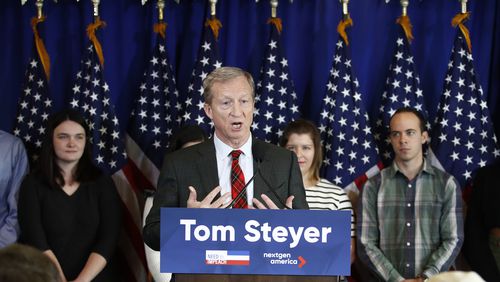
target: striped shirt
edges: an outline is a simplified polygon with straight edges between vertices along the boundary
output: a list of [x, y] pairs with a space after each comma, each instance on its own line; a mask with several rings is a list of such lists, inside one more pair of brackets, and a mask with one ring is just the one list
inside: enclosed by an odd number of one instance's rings
[[463, 226], [461, 193], [456, 178], [432, 166], [424, 160], [423, 168], [413, 180], [409, 181], [400, 171], [394, 161], [391, 166], [386, 168], [378, 175], [368, 180], [363, 189], [359, 205], [357, 229], [358, 247], [359, 258], [385, 281], [399, 281], [420, 276], [430, 277], [438, 273], [449, 269], [459, 252], [463, 241]]
[[315, 186], [305, 188], [306, 196], [306, 200], [308, 204], [310, 209], [319, 210], [347, 210], [351, 211], [351, 237], [354, 238], [355, 236], [355, 224], [352, 206], [346, 194], [343, 189], [333, 184], [325, 179], [321, 179]]

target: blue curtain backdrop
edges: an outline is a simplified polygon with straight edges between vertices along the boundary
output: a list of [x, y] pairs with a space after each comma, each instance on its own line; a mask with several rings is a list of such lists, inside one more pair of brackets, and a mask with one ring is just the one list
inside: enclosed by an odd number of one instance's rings
[[[299, 99], [302, 116], [317, 122], [337, 38], [336, 27], [341, 17], [341, 5], [338, 0], [294, 0], [292, 4], [287, 0], [280, 0], [277, 15], [283, 19], [282, 40]], [[103, 47], [105, 62], [104, 71], [120, 121], [122, 130], [126, 129], [133, 99], [138, 91], [143, 72], [154, 42], [153, 24], [157, 21], [156, 1], [149, 0], [143, 7], [140, 0], [101, 0], [100, 16], [108, 25], [98, 34]], [[354, 71], [359, 79], [361, 93], [373, 120], [383, 91], [388, 70], [395, 46], [395, 38], [397, 30], [396, 19], [401, 13], [399, 1], [393, 0], [386, 4], [384, 0], [351, 0], [349, 8], [354, 25], [348, 32], [351, 45]], [[45, 0], [44, 10], [47, 20], [40, 25], [40, 32], [51, 59], [51, 72], [50, 89], [56, 111], [67, 105], [86, 42], [86, 26], [93, 21], [91, 0], [59, 0], [57, 4], [50, 0]], [[414, 38], [411, 47], [422, 84], [427, 108], [432, 119], [435, 115], [442, 91], [444, 78], [456, 29], [450, 26], [451, 19], [461, 9], [457, 0], [412, 0], [408, 12], [412, 22]], [[0, 5], [0, 37], [2, 41], [0, 52], [0, 129], [11, 132], [14, 124], [26, 66], [33, 47], [33, 36], [29, 21], [36, 13], [33, 0], [22, 6], [19, 0], [1, 0]], [[219, 37], [219, 45], [224, 64], [246, 68], [257, 79], [270, 28], [266, 23], [270, 13], [269, 0], [218, 0], [217, 15], [223, 25]], [[472, 15], [467, 25], [470, 31], [476, 70], [487, 97], [497, 134], [500, 137], [500, 62], [500, 4], [495, 0], [470, 0], [468, 7]], [[172, 0], [166, 0], [165, 18], [168, 24], [166, 39], [169, 57], [173, 65], [180, 93], [185, 93], [195, 61], [204, 22], [209, 12], [207, 0], [183, 0], [178, 4]]]

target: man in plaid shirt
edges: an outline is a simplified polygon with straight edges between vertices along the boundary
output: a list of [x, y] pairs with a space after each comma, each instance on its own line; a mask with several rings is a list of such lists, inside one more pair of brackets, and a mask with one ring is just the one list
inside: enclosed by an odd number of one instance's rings
[[428, 134], [425, 128], [425, 121], [421, 113], [411, 108], [401, 108], [391, 116], [389, 137], [395, 156], [393, 163], [378, 175], [368, 180], [363, 189], [359, 205], [357, 231], [359, 257], [382, 281], [422, 281], [431, 276], [449, 269], [459, 252], [463, 241], [463, 228], [461, 192], [457, 181], [453, 176], [434, 167], [424, 159], [423, 146], [428, 140]]

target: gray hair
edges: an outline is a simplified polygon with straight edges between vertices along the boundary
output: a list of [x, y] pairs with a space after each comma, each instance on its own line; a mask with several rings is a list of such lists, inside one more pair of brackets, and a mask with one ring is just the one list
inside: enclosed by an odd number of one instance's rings
[[203, 81], [203, 88], [204, 90], [203, 95], [205, 103], [210, 104], [212, 100], [213, 93], [210, 92], [215, 82], [225, 82], [236, 78], [242, 76], [246, 78], [248, 83], [251, 88], [252, 94], [252, 98], [255, 99], [255, 85], [251, 74], [244, 70], [236, 67], [221, 67], [216, 69], [206, 76], [206, 77]]

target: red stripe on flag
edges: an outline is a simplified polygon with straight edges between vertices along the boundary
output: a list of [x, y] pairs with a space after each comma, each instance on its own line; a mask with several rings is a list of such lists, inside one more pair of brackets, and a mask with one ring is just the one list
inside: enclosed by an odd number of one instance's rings
[[362, 174], [362, 175], [355, 179], [354, 181], [359, 190], [361, 191], [364, 184], [367, 180], [368, 178], [366, 174]]
[[144, 190], [148, 189], [152, 190], [156, 190], [154, 185], [145, 177], [141, 171], [130, 158], [127, 162], [122, 169], [123, 172], [126, 176], [129, 183], [133, 189], [136, 195], [141, 194]]
[[122, 201], [122, 208], [124, 228], [126, 233], [130, 239], [130, 241], [134, 248], [136, 252], [138, 257], [145, 269], [148, 269], [145, 255], [143, 239], [142, 234], [134, 222], [129, 210]]
[[[368, 179], [368, 175], [367, 177], [366, 173], [365, 173], [354, 180], [356, 186], [361, 193], [363, 186], [366, 182]], [[377, 166], [380, 172], [384, 167], [382, 161], [379, 161], [377, 164]]]

